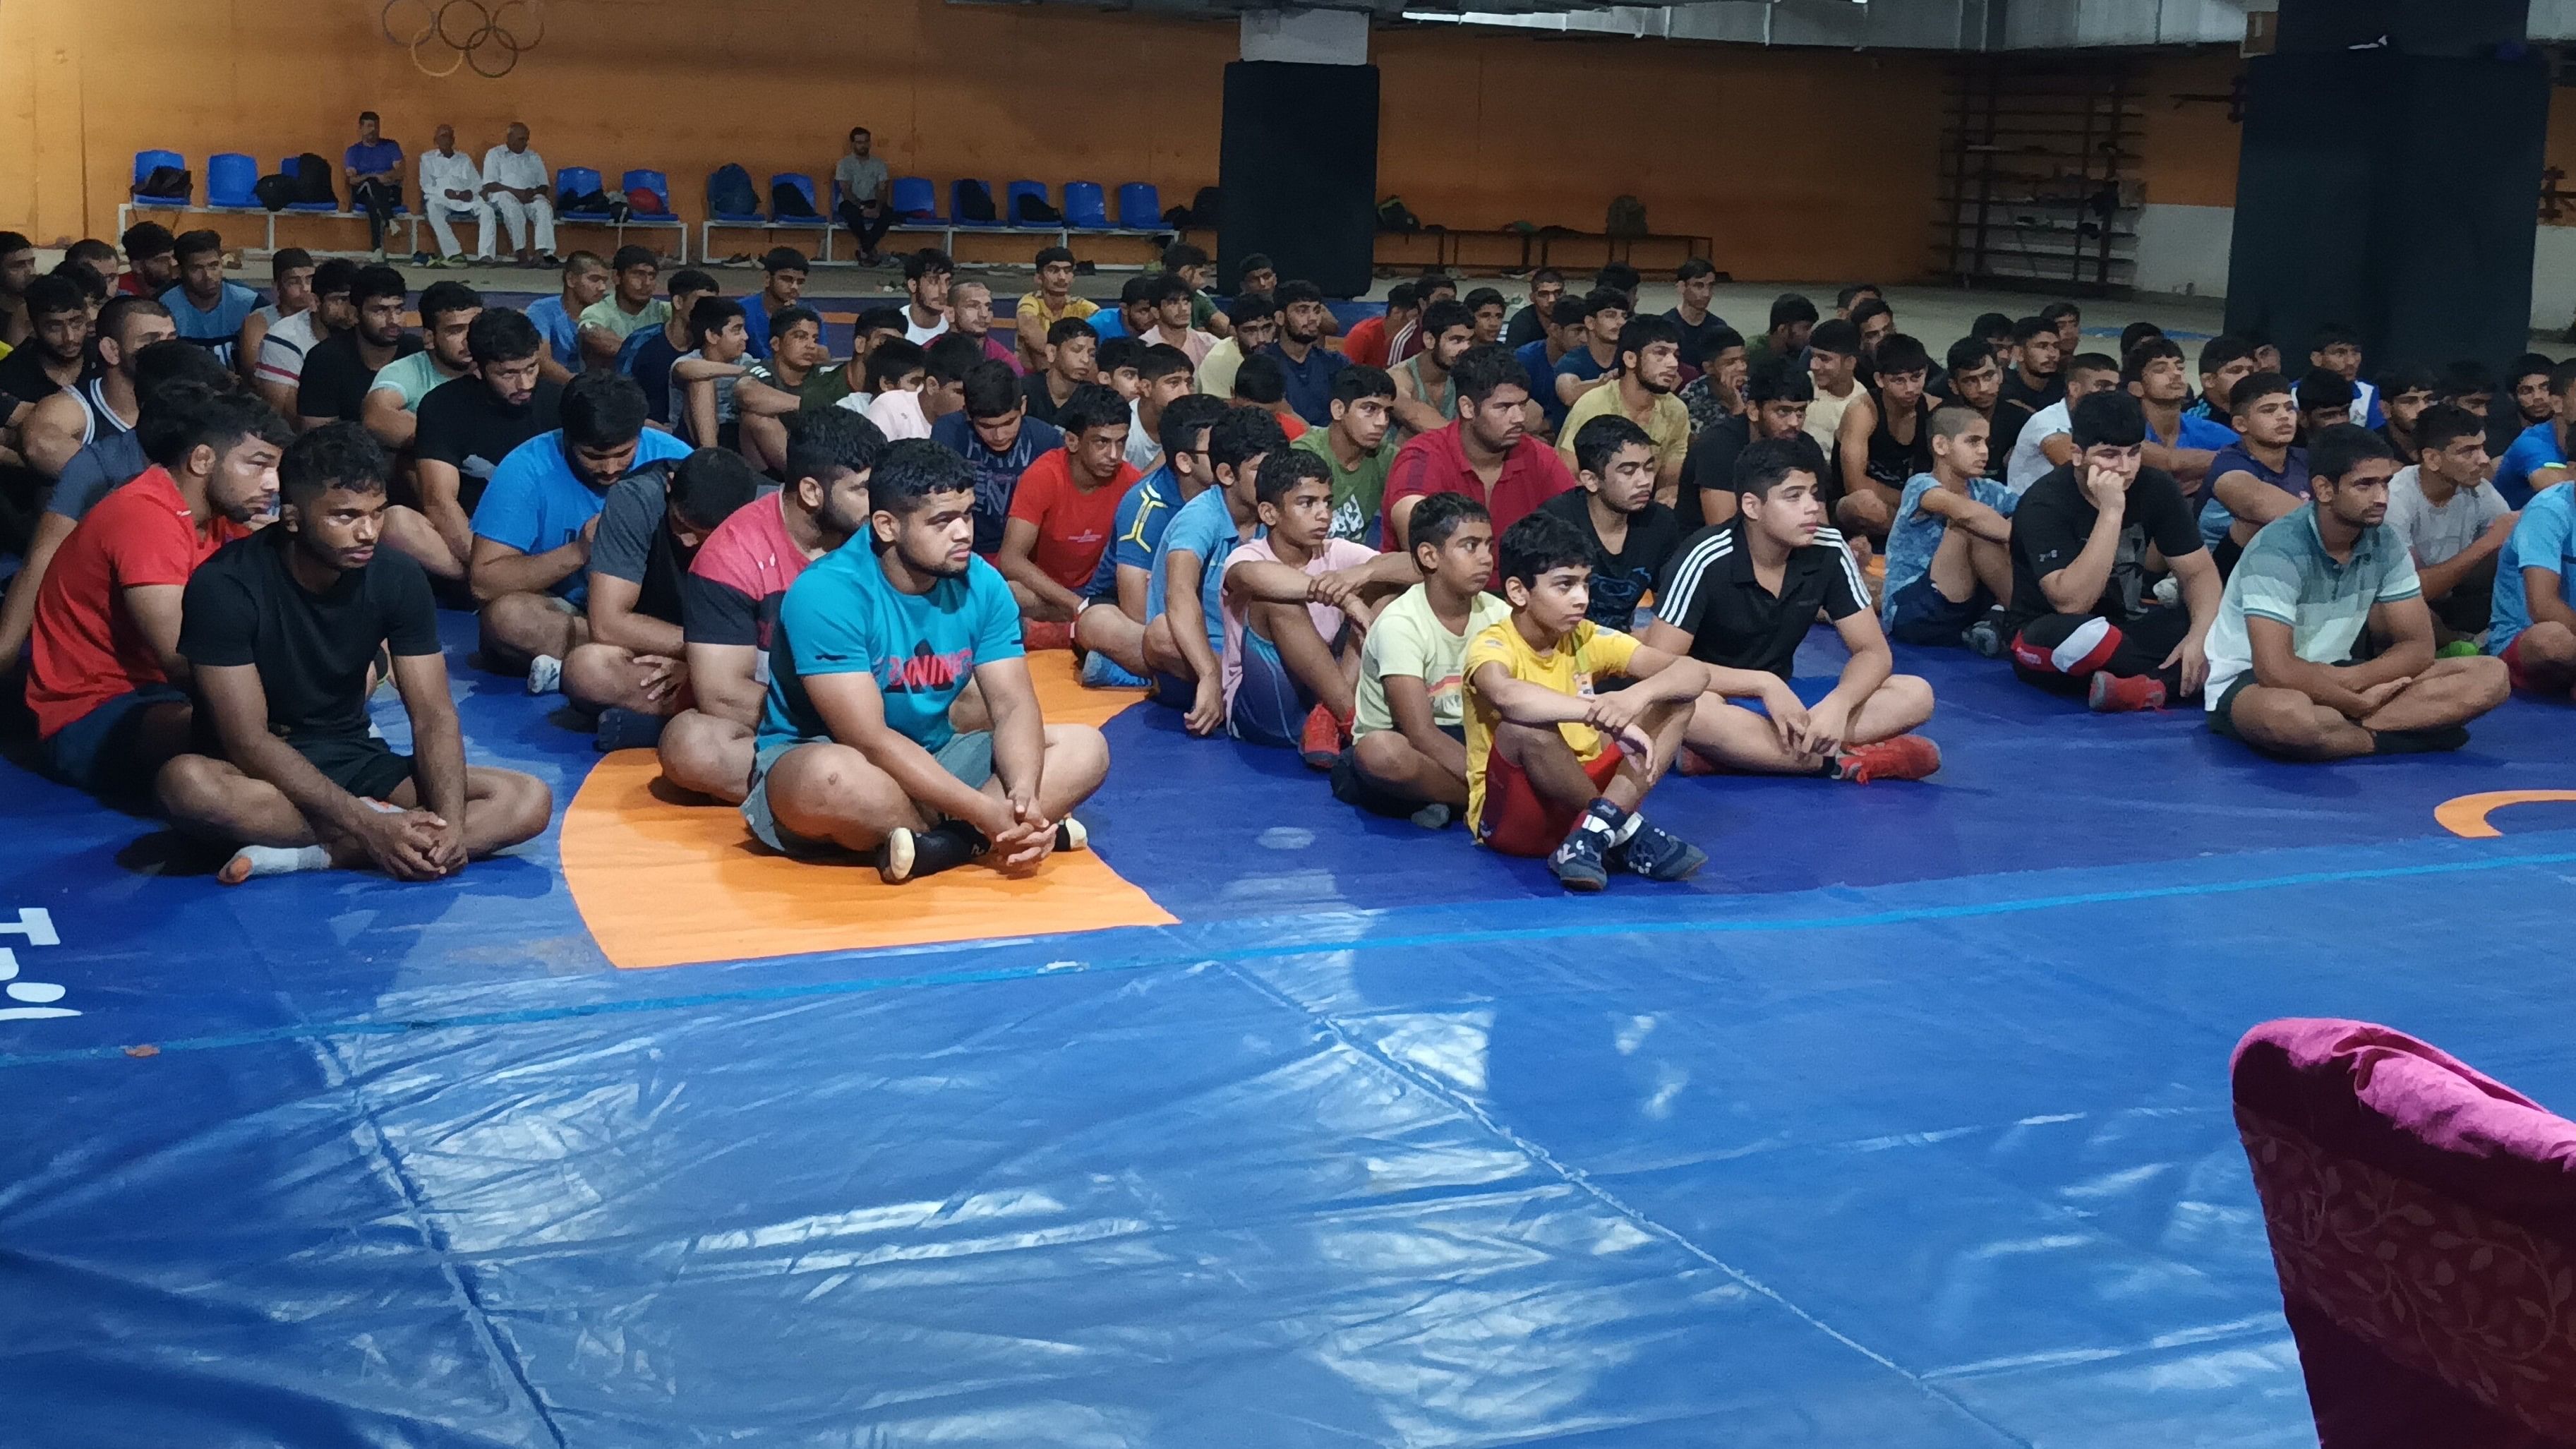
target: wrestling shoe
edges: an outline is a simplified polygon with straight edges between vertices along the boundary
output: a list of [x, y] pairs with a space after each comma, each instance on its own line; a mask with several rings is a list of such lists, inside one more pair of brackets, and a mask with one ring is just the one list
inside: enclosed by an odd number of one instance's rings
[[1708, 862], [1705, 852], [1650, 823], [1640, 821], [1630, 839], [1616, 850], [1619, 861], [1626, 869], [1651, 880], [1669, 882], [1684, 880], [1697, 873]]
[[553, 656], [539, 654], [531, 659], [526, 679], [526, 692], [532, 696], [541, 696], [559, 691], [563, 664], [562, 660]]
[[954, 868], [984, 855], [990, 842], [970, 824], [951, 820], [923, 832], [900, 828], [891, 832], [875, 853], [875, 862], [882, 880], [889, 884], [899, 884]]
[[1068, 815], [1056, 825], [1054, 849], [1059, 852], [1072, 851], [1086, 851], [1088, 847], [1088, 829], [1076, 818]]
[[1607, 835], [1586, 826], [1579, 825], [1550, 856], [1548, 863], [1562, 885], [1569, 890], [1588, 893], [1603, 890], [1608, 880], [1606, 857], [1608, 840]]
[[1836, 779], [1863, 785], [1874, 780], [1921, 780], [1938, 771], [1943, 760], [1937, 743], [1908, 733], [1882, 741], [1848, 748], [1836, 759]]
[[1321, 771], [1329, 771], [1333, 768], [1348, 738], [1342, 724], [1325, 705], [1318, 704], [1309, 714], [1302, 728], [1300, 750], [1305, 763], [1311, 768]]
[[2091, 678], [2088, 688], [2088, 705], [2094, 712], [2111, 713], [2164, 709], [2168, 697], [2163, 682], [2147, 676], [2115, 676], [2105, 672], [2096, 672]]

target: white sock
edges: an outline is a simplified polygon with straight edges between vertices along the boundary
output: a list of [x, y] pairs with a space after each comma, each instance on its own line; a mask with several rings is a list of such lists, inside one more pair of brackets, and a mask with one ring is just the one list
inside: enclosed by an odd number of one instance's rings
[[330, 853], [327, 847], [316, 844], [303, 847], [270, 847], [253, 845], [241, 847], [234, 858], [247, 862], [249, 878], [326, 869], [330, 867]]

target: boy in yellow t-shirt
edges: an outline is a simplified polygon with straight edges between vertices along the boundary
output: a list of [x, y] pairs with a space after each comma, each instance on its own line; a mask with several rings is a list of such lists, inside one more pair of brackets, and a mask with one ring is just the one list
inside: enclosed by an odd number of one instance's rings
[[[1477, 633], [1465, 652], [1468, 823], [1479, 840], [1501, 853], [1546, 857], [1561, 883], [1573, 891], [1600, 891], [1613, 864], [1655, 880], [1684, 880], [1706, 863], [1704, 852], [1644, 821], [1638, 807], [1675, 758], [1696, 698], [1709, 684], [1705, 665], [1646, 646], [1586, 619], [1594, 545], [1581, 529], [1559, 516], [1540, 511], [1513, 524], [1498, 544], [1499, 570], [1513, 617]], [[1595, 695], [1592, 678], [1604, 672], [1642, 681], [1616, 693]]]

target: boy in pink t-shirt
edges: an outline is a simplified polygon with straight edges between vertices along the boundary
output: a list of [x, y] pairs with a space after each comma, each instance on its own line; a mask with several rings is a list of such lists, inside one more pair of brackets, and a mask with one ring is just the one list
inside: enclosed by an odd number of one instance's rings
[[1265, 457], [1255, 478], [1256, 511], [1267, 533], [1237, 546], [1226, 562], [1223, 580], [1225, 646], [1222, 664], [1229, 734], [1240, 741], [1300, 750], [1311, 767], [1328, 770], [1349, 738], [1362, 635], [1384, 600], [1422, 577], [1410, 558], [1331, 537], [1331, 474], [1320, 456], [1291, 448]]

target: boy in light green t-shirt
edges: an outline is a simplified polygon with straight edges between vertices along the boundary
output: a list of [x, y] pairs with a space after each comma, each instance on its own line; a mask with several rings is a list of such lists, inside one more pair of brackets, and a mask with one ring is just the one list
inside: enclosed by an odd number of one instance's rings
[[1355, 696], [1354, 744], [1337, 762], [1331, 779], [1336, 797], [1373, 813], [1406, 816], [1427, 829], [1442, 829], [1467, 803], [1467, 760], [1463, 739], [1463, 661], [1468, 641], [1486, 627], [1509, 619], [1509, 605], [1484, 591], [1492, 572], [1493, 529], [1485, 506], [1463, 494], [1439, 494], [1422, 500], [1411, 522], [1414, 561], [1427, 577], [1383, 607], [1365, 642]]
[[1322, 457], [1330, 472], [1333, 502], [1331, 536], [1380, 548], [1381, 510], [1387, 478], [1397, 449], [1388, 440], [1397, 388], [1385, 370], [1355, 363], [1334, 376], [1332, 386], [1329, 427], [1310, 428], [1289, 446]]

